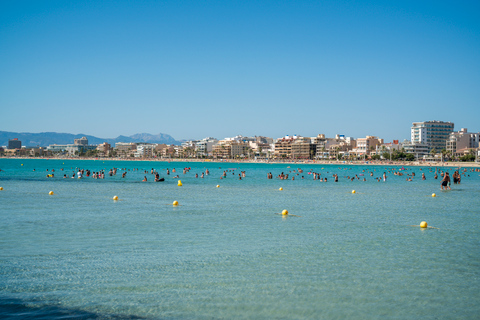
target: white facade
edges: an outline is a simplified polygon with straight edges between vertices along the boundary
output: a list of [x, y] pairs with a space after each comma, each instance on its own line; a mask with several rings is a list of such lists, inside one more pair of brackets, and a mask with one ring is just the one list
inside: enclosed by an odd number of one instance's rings
[[155, 145], [149, 144], [138, 144], [137, 146], [137, 150], [135, 153], [135, 157], [153, 157], [154, 152], [155, 148]]
[[450, 152], [453, 155], [460, 155], [466, 151], [464, 150], [473, 149], [477, 149], [479, 146], [480, 133], [469, 133], [466, 128], [462, 128], [459, 132], [452, 132], [449, 137], [446, 144], [446, 150]]
[[430, 150], [434, 149], [438, 152], [446, 148], [446, 142], [454, 128], [454, 123], [450, 122], [438, 121], [426, 121], [424, 122], [413, 122], [411, 129], [411, 143], [417, 143], [426, 144]]
[[88, 146], [86, 145], [88, 145], [88, 141], [87, 137], [84, 136], [84, 137], [78, 139], [74, 139], [74, 145]]
[[405, 140], [402, 144], [402, 148], [404, 148], [406, 154], [414, 154], [416, 158], [418, 158], [429, 154], [430, 149], [428, 145], [424, 143], [421, 143], [413, 142]]
[[213, 150], [213, 146], [217, 144], [218, 140], [214, 138], [210, 137], [203, 139], [196, 144], [196, 151], [198, 155], [205, 156], [211, 155]]

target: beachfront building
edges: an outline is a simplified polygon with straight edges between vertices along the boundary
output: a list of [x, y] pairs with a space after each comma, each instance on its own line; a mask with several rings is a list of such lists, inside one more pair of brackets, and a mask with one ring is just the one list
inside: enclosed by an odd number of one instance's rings
[[255, 157], [261, 158], [265, 158], [269, 156], [274, 150], [274, 146], [273, 139], [271, 138], [260, 136], [256, 136], [254, 141], [249, 141], [248, 143], [249, 147], [253, 152], [255, 155]]
[[315, 146], [316, 150], [315, 151], [315, 158], [320, 159], [324, 159], [329, 158], [329, 154], [328, 150], [330, 142], [330, 138], [326, 138], [324, 134], [318, 134], [317, 137], [312, 137], [312, 142]]
[[22, 154], [22, 149], [5, 149], [4, 151], [4, 155], [7, 157], [21, 156]]
[[22, 142], [17, 138], [13, 138], [15, 139], [10, 139], [8, 142], [8, 149], [21, 149], [22, 145]]
[[53, 153], [62, 153], [66, 152], [67, 146], [69, 146], [65, 144], [63, 145], [52, 144], [54, 145], [51, 145], [47, 146], [47, 150]]
[[303, 137], [296, 137], [298, 138], [294, 139], [291, 145], [291, 154], [293, 159], [313, 159], [316, 153], [316, 145], [312, 143], [311, 142], [311, 138]]
[[215, 145], [213, 146], [212, 153], [214, 158], [220, 159], [224, 159], [244, 157], [250, 155], [250, 150], [251, 150], [248, 146], [248, 144], [239, 139], [233, 138], [226, 138], [221, 140]]
[[163, 150], [169, 146], [166, 144], [155, 144], [154, 154], [158, 157], [162, 157], [163, 155]]
[[184, 141], [181, 145], [181, 149], [179, 149], [179, 156], [183, 158], [189, 158], [196, 157], [197, 155], [196, 150], [197, 146], [200, 141], [201, 140], [187, 140], [189, 141]]
[[411, 142], [414, 143], [426, 144], [429, 148], [429, 151], [435, 149], [437, 153], [446, 148], [446, 143], [450, 135], [454, 129], [454, 123], [450, 122], [438, 121], [434, 120], [434, 121], [417, 122], [413, 122], [411, 129]]
[[30, 147], [26, 149], [27, 153], [28, 156], [33, 157], [40, 157], [49, 155], [49, 153], [45, 148], [41, 147]]
[[387, 159], [391, 158], [391, 155], [393, 151], [399, 151], [403, 147], [402, 146], [399, 142], [399, 140], [393, 140], [393, 142], [389, 143], [383, 143], [382, 145], [378, 145], [376, 148], [375, 154], [380, 155], [382, 158]]
[[114, 149], [118, 157], [125, 158], [135, 157], [134, 156], [134, 155], [137, 150], [137, 145], [138, 144], [134, 143], [117, 142]]
[[339, 154], [345, 155], [349, 155], [349, 151], [355, 148], [356, 144], [356, 140], [351, 137], [346, 137], [343, 135], [338, 134], [333, 138], [328, 138], [323, 134], [319, 134], [315, 137], [311, 137], [311, 143], [315, 145], [315, 158], [320, 159], [337, 158]]
[[293, 142], [298, 138], [295, 134], [292, 138], [288, 135], [285, 135], [287, 136], [277, 139], [274, 145], [274, 156], [277, 158], [291, 158], [292, 152], [292, 146]]
[[259, 144], [265, 144], [272, 145], [274, 143], [274, 139], [269, 137], [261, 136], [255, 136], [255, 142]]
[[405, 141], [401, 144], [401, 149], [407, 154], [412, 154], [414, 155], [416, 159], [423, 158], [421, 157], [426, 158], [429, 156], [429, 152], [431, 151], [430, 147], [426, 144], [425, 143], [413, 142], [407, 140], [403, 140]]
[[106, 142], [103, 143], [98, 145], [96, 149], [98, 152], [98, 156], [102, 157], [110, 155], [112, 149], [110, 144]]
[[247, 143], [243, 142], [238, 142], [236, 141], [231, 143], [231, 156], [232, 158], [236, 158], [240, 157], [243, 158], [251, 155], [250, 149]]
[[176, 146], [172, 145], [162, 145], [161, 150], [161, 157], [164, 158], [173, 158], [176, 156], [177, 152]]
[[137, 144], [136, 152], [134, 153], [134, 157], [137, 158], [152, 158], [154, 155], [155, 146], [154, 144], [144, 143], [140, 143], [142, 144]]
[[463, 128], [459, 131], [450, 133], [449, 137], [446, 143], [446, 152], [455, 157], [461, 157], [472, 152], [469, 150], [474, 150], [479, 147], [479, 143], [480, 133], [469, 133], [466, 128]]
[[86, 152], [92, 150], [94, 150], [98, 147], [95, 145], [82, 145], [68, 144], [65, 150], [70, 156], [75, 155], [80, 155], [86, 153]]
[[220, 140], [218, 144], [214, 145], [212, 151], [213, 157], [216, 159], [226, 159], [230, 158], [231, 150], [231, 145], [226, 143], [222, 143], [223, 141], [224, 140]]
[[366, 136], [366, 138], [358, 138], [356, 141], [356, 148], [352, 149], [351, 153], [356, 155], [358, 156], [362, 156], [366, 157], [372, 153], [372, 151], [376, 151], [378, 146], [380, 146], [384, 144], [384, 140], [379, 138], [375, 136]]
[[74, 145], [87, 146], [88, 146], [88, 141], [87, 137], [84, 136], [84, 137], [78, 139], [74, 139]]
[[74, 144], [67, 144], [59, 145], [55, 144], [47, 146], [47, 151], [54, 153], [68, 154], [70, 156], [78, 156], [84, 154], [88, 151], [94, 150], [98, 147], [95, 145], [88, 145], [88, 138], [84, 137], [80, 139], [74, 139]]
[[331, 159], [339, 159], [339, 156], [344, 156], [347, 152], [348, 151], [346, 145], [342, 144], [333, 144], [328, 146], [328, 157]]
[[208, 137], [201, 140], [196, 143], [195, 150], [197, 156], [203, 157], [207, 157], [212, 155], [213, 147], [215, 145], [218, 143], [218, 140], [212, 137]]

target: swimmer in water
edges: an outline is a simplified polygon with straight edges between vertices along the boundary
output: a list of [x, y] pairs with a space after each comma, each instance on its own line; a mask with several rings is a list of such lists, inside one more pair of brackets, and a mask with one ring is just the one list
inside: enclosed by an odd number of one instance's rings
[[449, 190], [451, 190], [450, 185], [450, 177], [448, 172], [446, 172], [442, 180], [441, 185], [441, 190], [444, 190], [444, 187], [446, 191], [448, 187]]

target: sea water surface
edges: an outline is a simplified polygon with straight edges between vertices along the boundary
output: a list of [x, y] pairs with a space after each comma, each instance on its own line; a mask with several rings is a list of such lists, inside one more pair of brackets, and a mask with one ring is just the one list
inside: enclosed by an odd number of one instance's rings
[[[194, 162], [156, 162], [0, 159], [0, 278], [0, 318], [89, 319], [113, 318], [184, 319], [479, 319], [480, 312], [480, 172], [467, 171], [460, 185], [452, 185], [452, 191], [440, 191], [440, 181], [433, 178], [435, 169], [426, 167], [405, 167], [404, 176], [392, 175], [399, 166], [365, 166], [298, 164], [250, 164]], [[70, 178], [77, 168], [106, 171], [106, 179]], [[328, 178], [328, 183], [312, 179], [311, 169]], [[152, 168], [159, 172], [166, 182], [153, 183]], [[296, 176], [294, 181], [274, 178], [282, 172]], [[417, 227], [422, 220], [437, 229]], [[115, 176], [108, 176], [108, 169], [119, 168]], [[375, 180], [384, 173], [388, 174], [386, 182]], [[211, 172], [203, 178], [195, 178], [207, 169]], [[417, 174], [410, 183], [406, 179], [413, 171]], [[285, 208], [290, 212], [288, 216], [277, 215]], [[361, 179], [352, 181], [345, 179], [356, 174]], [[334, 183], [333, 172], [338, 174], [340, 182]], [[238, 174], [243, 170], [247, 176], [239, 180]], [[183, 167], [192, 167], [188, 173], [182, 174]], [[267, 172], [272, 172], [274, 179], [267, 180]], [[46, 178], [53, 168], [55, 178]], [[426, 174], [426, 181], [421, 181], [421, 172]], [[219, 179], [226, 169], [228, 177]], [[122, 179], [123, 167], [128, 174]], [[180, 206], [171, 205], [176, 199]], [[140, 182], [146, 175], [148, 182]], [[176, 186], [179, 179], [184, 186]], [[117, 194], [119, 201], [111, 200]]]

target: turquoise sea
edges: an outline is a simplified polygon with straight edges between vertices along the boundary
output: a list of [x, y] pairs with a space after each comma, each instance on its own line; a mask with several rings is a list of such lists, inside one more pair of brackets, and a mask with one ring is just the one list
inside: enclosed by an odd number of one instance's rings
[[[434, 167], [405, 167], [401, 177], [392, 173], [402, 166], [363, 166], [304, 164], [251, 164], [196, 162], [160, 162], [0, 159], [0, 280], [0, 318], [73, 319], [367, 319], [480, 319], [480, 173], [467, 169], [460, 185], [452, 185], [452, 191], [440, 191], [440, 180], [434, 180]], [[82, 178], [62, 178], [65, 173], [71, 177], [77, 167], [94, 171], [106, 170], [105, 179]], [[165, 178], [165, 182], [153, 182], [152, 168]], [[310, 170], [328, 178], [328, 182], [313, 180]], [[275, 178], [282, 172], [295, 176], [295, 181]], [[417, 227], [422, 220], [439, 229]], [[207, 169], [211, 172], [202, 179], [194, 177]], [[108, 171], [114, 167], [119, 168], [115, 176], [109, 176]], [[375, 180], [384, 173], [388, 174], [386, 182]], [[277, 215], [285, 208], [290, 212], [288, 216]], [[416, 175], [411, 182], [405, 180], [413, 171]], [[246, 177], [239, 181], [238, 174], [245, 170]], [[334, 182], [333, 173], [339, 174], [339, 182]], [[183, 174], [183, 167], [192, 167], [188, 173]], [[269, 171], [275, 176], [270, 180], [266, 178]], [[426, 173], [426, 181], [421, 181], [421, 173]], [[53, 168], [55, 177], [47, 179]], [[219, 179], [226, 169], [227, 178]], [[345, 176], [361, 178], [350, 181]], [[122, 179], [123, 167], [128, 174]], [[298, 167], [304, 172], [296, 175]], [[146, 175], [148, 182], [140, 182]], [[176, 186], [179, 179], [184, 186]]]

